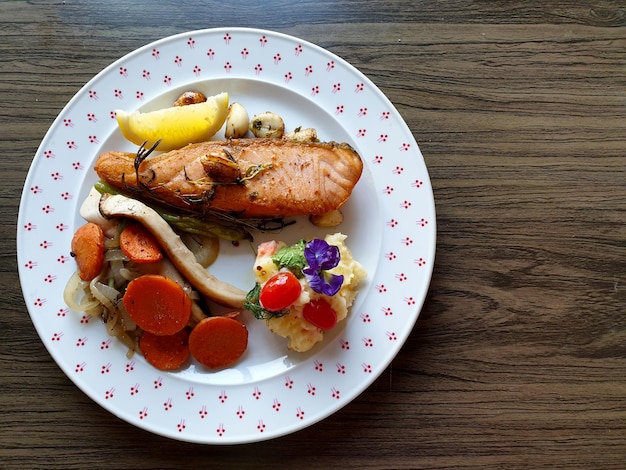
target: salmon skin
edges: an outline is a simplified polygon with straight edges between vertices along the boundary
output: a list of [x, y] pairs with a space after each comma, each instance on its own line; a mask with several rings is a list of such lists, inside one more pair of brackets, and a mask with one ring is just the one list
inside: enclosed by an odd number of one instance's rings
[[94, 169], [101, 179], [116, 188], [131, 194], [138, 199], [149, 199], [191, 213], [205, 215], [211, 211], [225, 212], [242, 218], [274, 218], [323, 214], [339, 208], [347, 201], [361, 175], [363, 166], [360, 156], [348, 143], [307, 143], [278, 139], [233, 139], [225, 141], [210, 141], [189, 145], [181, 149], [154, 155], [142, 148], [138, 154], [119, 152], [107, 152], [100, 155]]

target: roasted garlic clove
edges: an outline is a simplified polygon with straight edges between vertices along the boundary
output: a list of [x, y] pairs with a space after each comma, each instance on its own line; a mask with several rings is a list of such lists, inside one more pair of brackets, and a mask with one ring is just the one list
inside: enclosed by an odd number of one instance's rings
[[248, 130], [248, 125], [249, 119], [247, 111], [240, 103], [234, 102], [229, 107], [225, 123], [225, 136], [227, 139], [244, 137]]
[[231, 183], [237, 180], [241, 175], [240, 169], [237, 163], [225, 152], [223, 153], [212, 153], [200, 156], [200, 160], [206, 175], [216, 182], [225, 183]]
[[323, 214], [313, 215], [309, 217], [310, 222], [315, 226], [324, 228], [331, 227], [335, 227], [343, 222], [343, 213], [338, 209]]

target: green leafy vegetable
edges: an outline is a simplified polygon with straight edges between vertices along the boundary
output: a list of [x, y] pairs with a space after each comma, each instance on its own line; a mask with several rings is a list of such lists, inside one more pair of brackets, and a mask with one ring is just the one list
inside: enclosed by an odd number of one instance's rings
[[275, 317], [279, 317], [289, 314], [289, 308], [278, 311], [269, 311], [263, 308], [260, 304], [259, 298], [261, 290], [260, 284], [256, 283], [254, 288], [247, 293], [246, 298], [243, 305], [245, 309], [249, 310], [255, 317], [257, 319], [268, 320]]
[[293, 245], [281, 249], [272, 256], [272, 260], [280, 269], [284, 268], [288, 269], [296, 275], [296, 277], [300, 278], [304, 275], [302, 271], [307, 265], [307, 261], [304, 254], [304, 249], [306, 244], [305, 240], [301, 240]]

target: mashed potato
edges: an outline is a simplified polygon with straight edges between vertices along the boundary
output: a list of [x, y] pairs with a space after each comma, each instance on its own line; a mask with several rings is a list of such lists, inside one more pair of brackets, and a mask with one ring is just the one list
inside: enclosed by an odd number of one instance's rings
[[[345, 243], [346, 235], [339, 233], [325, 236], [326, 243], [339, 247], [340, 257], [339, 263], [335, 268], [328, 270], [328, 273], [344, 276], [343, 283], [338, 293], [329, 297], [313, 291], [304, 277], [299, 280], [302, 287], [302, 291], [298, 299], [289, 308], [289, 313], [285, 315], [272, 317], [266, 320], [269, 329], [280, 336], [288, 339], [288, 347], [294, 351], [303, 352], [308, 351], [317, 343], [323, 340], [323, 331], [306, 320], [303, 316], [303, 310], [305, 305], [314, 299], [322, 297], [329, 303], [337, 315], [337, 323], [345, 319], [358, 291], [358, 284], [366, 277], [367, 273], [360, 263], [355, 260]], [[286, 245], [281, 242], [269, 242], [260, 247], [254, 267], [256, 281], [261, 288], [279, 269], [272, 259], [273, 255]]]

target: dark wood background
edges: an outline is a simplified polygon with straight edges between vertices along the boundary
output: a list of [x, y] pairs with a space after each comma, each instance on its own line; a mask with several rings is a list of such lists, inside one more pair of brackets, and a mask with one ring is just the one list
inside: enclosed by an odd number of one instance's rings
[[[230, 2], [196, 1], [33, 1], [0, 1], [0, 159], [5, 180], [0, 185], [0, 468], [328, 468], [521, 468], [620, 469], [626, 468], [626, 102], [626, 4], [622, 1], [400, 1], [337, 0]], [[430, 291], [417, 326], [389, 369], [361, 396], [333, 416], [307, 429], [276, 440], [233, 447], [203, 446], [168, 440], [132, 427], [91, 402], [58, 368], [39, 339], [24, 306], [17, 271], [15, 236], [20, 193], [31, 159], [53, 119], [84, 83], [120, 56], [157, 39], [190, 30], [225, 26], [261, 27], [287, 33], [317, 44], [340, 56], [369, 76], [397, 107], [420, 145], [432, 178], [438, 215], [438, 252]]]

